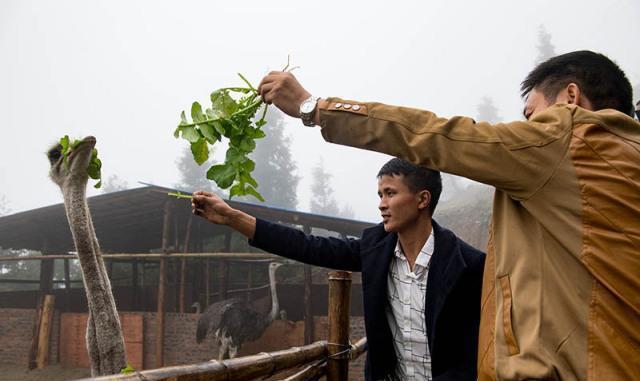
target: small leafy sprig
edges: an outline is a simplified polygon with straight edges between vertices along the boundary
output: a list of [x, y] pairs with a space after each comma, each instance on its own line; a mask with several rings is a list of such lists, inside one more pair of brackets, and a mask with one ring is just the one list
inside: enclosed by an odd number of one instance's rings
[[[98, 156], [98, 152], [96, 148], [93, 148], [90, 162], [87, 168], [87, 172], [90, 178], [94, 179], [99, 181], [94, 186], [94, 188], [101, 188], [101, 169], [102, 163]], [[74, 139], [72, 143], [69, 137], [70, 136], [66, 135], [58, 141], [62, 148], [61, 153], [65, 167], [68, 171], [69, 167], [68, 158], [71, 152], [79, 146], [84, 140]]]
[[[216, 90], [210, 94], [211, 107], [203, 110], [199, 102], [193, 102], [191, 109], [191, 122], [183, 110], [181, 114], [181, 120], [173, 136], [177, 138], [181, 136], [190, 143], [194, 159], [199, 166], [209, 159], [209, 146], [221, 141], [224, 136], [229, 142], [224, 164], [212, 165], [207, 172], [207, 178], [216, 182], [219, 188], [226, 189], [231, 187], [229, 196], [251, 195], [261, 201], [265, 200], [256, 189], [258, 184], [251, 174], [255, 168], [255, 163], [248, 156], [256, 147], [256, 140], [266, 136], [261, 127], [267, 123], [265, 119], [268, 105], [264, 104], [258, 92], [242, 74], [237, 73], [247, 87], [229, 87]], [[263, 107], [261, 117], [256, 120], [254, 115]], [[289, 59], [283, 71], [296, 69], [289, 69]]]
[[167, 195], [171, 197], [175, 197], [178, 199], [193, 199], [193, 196], [185, 194], [182, 193], [178, 191], [179, 192], [168, 192]]

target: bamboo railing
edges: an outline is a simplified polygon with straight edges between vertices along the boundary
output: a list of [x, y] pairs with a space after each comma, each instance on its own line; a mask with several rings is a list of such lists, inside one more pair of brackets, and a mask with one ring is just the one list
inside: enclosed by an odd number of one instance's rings
[[366, 351], [366, 338], [361, 339], [353, 345], [349, 344], [349, 316], [351, 273], [342, 271], [329, 272], [329, 305], [328, 320], [329, 324], [328, 341], [318, 341], [306, 346], [289, 348], [284, 350], [247, 356], [221, 361], [213, 360], [201, 363], [167, 367], [124, 374], [83, 379], [78, 381], [222, 381], [249, 380], [259, 378], [268, 378], [284, 371], [289, 371], [301, 368], [298, 372], [283, 379], [289, 381], [316, 380], [326, 375], [328, 381], [339, 381], [348, 380], [348, 364]]

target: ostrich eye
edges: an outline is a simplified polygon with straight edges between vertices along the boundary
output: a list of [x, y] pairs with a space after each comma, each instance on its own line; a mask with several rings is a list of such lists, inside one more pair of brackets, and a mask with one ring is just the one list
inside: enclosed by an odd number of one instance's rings
[[62, 147], [61, 145], [57, 145], [57, 146], [51, 149], [47, 154], [49, 160], [51, 164], [55, 163], [60, 159], [62, 155], [61, 150], [62, 152]]

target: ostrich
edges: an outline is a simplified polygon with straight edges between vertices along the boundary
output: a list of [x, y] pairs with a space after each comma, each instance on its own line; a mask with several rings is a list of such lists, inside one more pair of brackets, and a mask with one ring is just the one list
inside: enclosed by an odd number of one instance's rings
[[[268, 314], [259, 312], [249, 304], [246, 300], [237, 298], [220, 301], [209, 306], [199, 318], [196, 333], [196, 343], [201, 343], [209, 332], [213, 332], [218, 349], [218, 360], [222, 361], [226, 358], [235, 358], [243, 342], [257, 340], [272, 322], [278, 317], [279, 307], [276, 289], [275, 272], [284, 263], [272, 262], [269, 266], [269, 279], [272, 303], [271, 309]], [[200, 307], [199, 303], [193, 303], [198, 311]]]
[[51, 165], [50, 174], [52, 181], [60, 187], [64, 200], [65, 209], [81, 268], [88, 303], [89, 315], [86, 338], [91, 367], [92, 376], [108, 375], [118, 373], [126, 366], [125, 349], [124, 340], [110, 284], [104, 264], [86, 200], [87, 170], [96, 142], [94, 137], [88, 136], [69, 154], [67, 163], [63, 162], [61, 151], [62, 147], [58, 144], [50, 149], [47, 155]]

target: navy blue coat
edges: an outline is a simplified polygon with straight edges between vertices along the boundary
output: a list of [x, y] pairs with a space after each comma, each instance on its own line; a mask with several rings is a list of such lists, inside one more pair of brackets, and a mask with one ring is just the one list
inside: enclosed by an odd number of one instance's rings
[[[368, 346], [365, 373], [366, 380], [380, 380], [392, 377], [398, 361], [394, 350], [392, 333], [385, 312], [389, 268], [397, 241], [397, 234], [386, 232], [381, 224], [364, 230], [361, 239], [349, 239], [329, 238], [307, 235], [299, 230], [257, 219], [256, 232], [250, 244], [271, 253], [313, 265], [362, 273], [364, 316]], [[432, 361], [432, 374], [435, 380], [476, 380], [477, 347], [484, 254], [469, 245], [433, 221], [435, 245], [428, 272], [425, 311], [428, 342]]]

